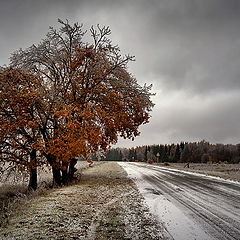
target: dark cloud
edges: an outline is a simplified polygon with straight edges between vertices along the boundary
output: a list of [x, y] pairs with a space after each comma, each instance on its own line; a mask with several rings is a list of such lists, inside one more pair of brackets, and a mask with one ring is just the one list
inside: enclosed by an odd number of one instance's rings
[[149, 68], [151, 72], [157, 76], [162, 76], [162, 83], [165, 87], [178, 89], [183, 88], [197, 92], [207, 92], [216, 89], [233, 89], [240, 87], [239, 75], [240, 59], [240, 33], [237, 29], [240, 24], [240, 1], [162, 1], [166, 4], [158, 4], [161, 7], [152, 9], [152, 18], [149, 24], [151, 27], [145, 37], [145, 41], [150, 43], [147, 48], [143, 58], [148, 58]]
[[130, 141], [120, 141], [119, 145], [129, 144], [130, 146], [148, 144], [163, 144], [167, 143], [169, 144], [184, 141], [200, 141], [204, 139], [213, 143], [239, 143], [240, 127], [240, 112], [238, 108], [240, 100], [240, 91], [235, 91], [227, 94], [220, 92], [205, 97], [199, 96], [191, 97], [187, 94], [179, 90], [168, 96], [168, 93], [164, 94], [160, 103], [156, 105], [152, 115], [153, 116], [149, 124], [145, 125], [141, 128], [142, 132], [141, 136], [136, 138], [134, 142]]
[[[185, 95], [177, 95], [174, 99], [172, 103], [168, 104], [166, 103], [162, 108], [164, 114], [161, 116], [160, 121], [161, 130], [167, 129], [171, 129], [173, 133], [172, 140], [173, 142], [175, 137], [180, 138], [196, 140], [206, 139], [215, 142], [225, 142], [229, 141], [234, 142], [239, 138], [240, 130], [239, 126], [240, 118], [238, 107], [240, 100], [240, 91], [235, 91], [230, 93], [216, 93], [204, 98], [199, 96], [198, 97], [190, 98]], [[185, 101], [177, 101], [180, 96]]]
[[137, 61], [130, 64], [129, 69], [141, 83], [153, 83], [157, 94], [154, 100], [156, 104], [150, 123], [142, 128], [142, 136], [137, 138], [133, 144], [147, 144], [205, 139], [215, 142], [237, 142], [240, 135], [240, 110], [238, 109], [240, 88], [240, 0], [234, 0], [137, 0], [114, 1], [110, 0], [73, 0], [69, 1], [59, 0], [41, 0], [37, 1], [27, 0], [10, 0], [1, 2], [0, 15], [0, 46], [1, 52], [0, 65], [7, 64], [11, 52], [20, 48], [25, 48], [40, 41], [47, 32], [49, 26], [57, 26], [57, 18], [68, 19], [72, 22], [83, 22], [86, 28], [96, 24], [109, 25], [112, 30], [112, 39], [114, 43], [118, 44], [124, 53], [129, 53], [136, 56]]

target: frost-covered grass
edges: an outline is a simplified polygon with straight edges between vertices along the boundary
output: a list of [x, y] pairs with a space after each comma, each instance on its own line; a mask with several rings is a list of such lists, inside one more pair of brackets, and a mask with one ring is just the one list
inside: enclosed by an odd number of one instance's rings
[[158, 163], [160, 164], [154, 164], [157, 165], [166, 167], [175, 168], [181, 170], [199, 173], [211, 176], [219, 177], [225, 179], [233, 180], [236, 181], [240, 181], [240, 164], [229, 164], [221, 163], [217, 164], [207, 163], [206, 164], [202, 163], [191, 163], [189, 164], [189, 168], [185, 167], [187, 163], [168, 163], [168, 165], [167, 165], [163, 163]]
[[16, 211], [9, 219], [9, 223], [4, 228], [0, 229], [0, 238], [7, 239], [101, 239], [163, 239], [162, 234], [162, 227], [150, 213], [148, 208], [133, 181], [128, 178], [126, 173], [117, 163], [111, 162], [96, 164], [95, 167], [86, 169], [82, 173], [80, 181], [73, 185], [51, 190], [28, 201]]
[[[0, 176], [0, 226], [6, 224], [19, 206], [24, 205], [28, 201], [33, 198], [35, 198], [44, 194], [49, 191], [52, 187], [52, 175], [50, 167], [38, 168], [38, 189], [34, 192], [28, 190], [28, 183], [29, 177], [27, 172], [4, 172], [4, 174]], [[88, 166], [87, 162], [80, 161], [82, 162], [78, 162], [77, 167], [79, 169], [78, 174], [84, 169]]]
[[[1, 166], [1, 167], [3, 170], [3, 174], [0, 174], [0, 187], [7, 184], [14, 185], [25, 185], [27, 186], [29, 180], [29, 176], [28, 172], [7, 171], [4, 171], [4, 167], [6, 169], [8, 169], [8, 166]], [[52, 182], [52, 176], [51, 167], [49, 166], [45, 166], [40, 168], [38, 168], [38, 184], [40, 187], [44, 187], [44, 185], [50, 185], [48, 184]], [[83, 169], [88, 167], [88, 163], [85, 161], [78, 161], [76, 168], [79, 169]], [[97, 162], [94, 164], [96, 165], [99, 163]]]

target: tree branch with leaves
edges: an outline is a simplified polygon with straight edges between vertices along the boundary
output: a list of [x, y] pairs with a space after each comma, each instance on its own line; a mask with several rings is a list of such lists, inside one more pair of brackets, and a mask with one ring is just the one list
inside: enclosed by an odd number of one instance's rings
[[[68, 180], [70, 170], [70, 166], [74, 166], [77, 157], [86, 157], [98, 151], [107, 150], [111, 144], [116, 143], [119, 136], [133, 139], [139, 134], [138, 127], [148, 122], [153, 105], [151, 101], [151, 86], [140, 86], [127, 68], [128, 63], [135, 60], [134, 56], [122, 55], [118, 46], [111, 43], [110, 36], [111, 32], [109, 27], [91, 27], [90, 32], [91, 43], [83, 40], [88, 32], [83, 30], [83, 26], [77, 23], [70, 25], [68, 21], [59, 20], [60, 28], [56, 29], [51, 27], [45, 38], [37, 45], [33, 45], [25, 50], [16, 51], [11, 58], [11, 67], [33, 75], [38, 81], [38, 85], [34, 85], [33, 93], [37, 92], [38, 99], [31, 106], [33, 110], [31, 117], [31, 121], [38, 135], [32, 145], [48, 162], [52, 166], [54, 182], [60, 184]], [[27, 97], [31, 97], [31, 93], [27, 93]]]

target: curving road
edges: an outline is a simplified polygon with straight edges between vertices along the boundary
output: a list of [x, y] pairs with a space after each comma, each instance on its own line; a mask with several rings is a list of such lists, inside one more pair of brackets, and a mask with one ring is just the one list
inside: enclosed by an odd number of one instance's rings
[[159, 218], [159, 221], [163, 222], [166, 230], [171, 238], [176, 240], [201, 239], [235, 240], [240, 239], [240, 184], [235, 182], [227, 181], [198, 174], [143, 164], [133, 163], [119, 163], [128, 173], [130, 177], [134, 179], [154, 214]]

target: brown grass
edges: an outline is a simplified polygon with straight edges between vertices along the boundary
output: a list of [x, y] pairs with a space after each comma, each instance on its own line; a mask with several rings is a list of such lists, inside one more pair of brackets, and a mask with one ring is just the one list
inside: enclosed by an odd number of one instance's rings
[[44, 194], [49, 191], [50, 187], [49, 185], [42, 185], [35, 191], [29, 191], [27, 186], [23, 184], [5, 184], [0, 187], [0, 227], [3, 226], [8, 223], [9, 219], [14, 213], [17, 209], [23, 205], [28, 201], [33, 198]]
[[215, 171], [220, 172], [234, 172], [239, 170], [236, 168], [215, 168]]
[[[38, 189], [35, 191], [29, 191], [27, 185], [26, 176], [23, 181], [17, 171], [14, 177], [12, 173], [9, 179], [5, 179], [4, 181], [0, 181], [0, 227], [6, 225], [11, 217], [18, 208], [26, 204], [30, 200], [38, 196], [44, 195], [50, 192], [52, 188], [52, 179], [51, 172], [46, 168], [39, 172], [39, 178]], [[80, 161], [77, 166], [78, 170], [75, 175], [75, 180], [71, 183], [69, 185], [75, 184], [81, 180], [82, 171], [88, 169], [88, 164], [84, 161]], [[95, 162], [94, 165], [97, 166], [103, 164], [103, 162]], [[14, 179], [18, 179], [20, 183], [17, 184]]]
[[[205, 174], [211, 176], [220, 177], [224, 179], [234, 180], [235, 181], [239, 181], [240, 183], [240, 164], [221, 164], [201, 163], [191, 163], [189, 164], [189, 168], [183, 167], [187, 164], [185, 163], [171, 163], [169, 167], [181, 170], [203, 174]], [[159, 163], [155, 165], [164, 166], [164, 163]]]

